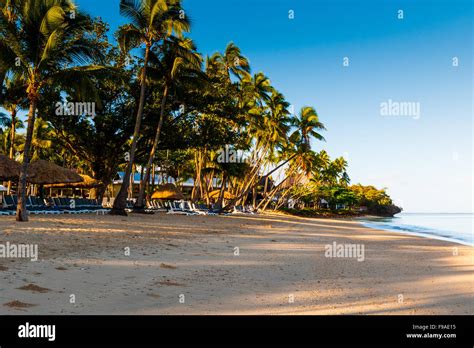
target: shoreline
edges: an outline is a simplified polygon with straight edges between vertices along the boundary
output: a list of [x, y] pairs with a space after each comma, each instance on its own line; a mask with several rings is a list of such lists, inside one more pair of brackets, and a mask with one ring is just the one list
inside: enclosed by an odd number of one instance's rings
[[[315, 217], [294, 215], [284, 212], [270, 212], [263, 215], [273, 215], [271, 214], [310, 219], [323, 219], [346, 220], [357, 222], [368, 228], [376, 230], [399, 234], [404, 234], [417, 237], [430, 239], [443, 241], [465, 246], [474, 247], [474, 243], [458, 239], [441, 236], [433, 233], [420, 231], [420, 232], [391, 228], [383, 228], [382, 226], [370, 224], [370, 219], [377, 219], [392, 218], [388, 217], [366, 214], [356, 215], [346, 215], [324, 216]], [[472, 215], [472, 213], [457, 213], [453, 215]], [[424, 213], [405, 213], [408, 214], [426, 214]], [[418, 226], [428, 229], [428, 227], [422, 226]], [[434, 215], [442, 213], [431, 213]]]
[[[412, 214], [414, 213], [401, 216], [396, 216], [394, 220], [383, 221], [376, 217], [368, 217], [358, 218], [363, 225], [370, 228], [397, 233], [444, 241], [451, 242], [460, 245], [474, 247], [474, 242], [472, 232], [472, 221], [470, 219], [471, 231], [467, 232], [462, 229], [451, 229], [444, 226], [434, 225], [430, 226], [430, 224], [425, 221], [407, 220], [407, 216], [415, 217], [424, 216], [427, 214]], [[472, 214], [431, 214], [435, 219], [445, 215], [455, 216], [464, 215], [472, 219]]]
[[[133, 214], [126, 218], [90, 215], [33, 217], [27, 225], [5, 218], [0, 219], [0, 243], [38, 243], [40, 259], [36, 262], [20, 259], [0, 259], [0, 314], [279, 314], [472, 314], [472, 279], [474, 248], [442, 241], [368, 228], [356, 221], [344, 219], [321, 219], [294, 217], [281, 214], [218, 216], [176, 216], [161, 214], [146, 216]], [[365, 245], [365, 258], [361, 263], [353, 258], [325, 258], [325, 246], [334, 243], [341, 244], [353, 243]], [[124, 254], [124, 248], [130, 248], [130, 256]], [[75, 295], [75, 303], [70, 303], [70, 295]], [[182, 294], [185, 303], [179, 302]], [[291, 295], [294, 303], [288, 302]]]
[[399, 229], [401, 230], [396, 230], [392, 229], [379, 227], [375, 226], [371, 226], [368, 224], [361, 222], [362, 225], [369, 228], [377, 230], [387, 231], [387, 232], [404, 234], [417, 237], [429, 239], [438, 240], [451, 243], [470, 247], [474, 247], [473, 244], [462, 240], [458, 240], [453, 238], [440, 236], [438, 235], [427, 232], [415, 232]]

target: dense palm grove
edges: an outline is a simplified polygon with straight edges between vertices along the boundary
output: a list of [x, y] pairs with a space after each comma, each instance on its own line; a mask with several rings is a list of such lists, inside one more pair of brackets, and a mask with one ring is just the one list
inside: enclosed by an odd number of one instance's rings
[[[0, 0], [0, 104], [6, 112], [1, 114], [1, 152], [23, 164], [18, 183], [8, 183], [19, 195], [17, 220], [27, 220], [24, 202], [27, 188], [26, 173], [31, 159], [42, 158], [89, 175], [103, 183], [91, 193], [101, 200], [119, 170], [125, 172], [122, 186], [114, 201], [112, 214], [125, 214], [126, 201], [130, 191], [130, 178], [136, 171], [140, 171], [141, 183], [135, 206], [138, 212], [146, 205], [146, 198], [154, 189], [154, 174], [159, 170], [163, 177], [173, 178], [179, 184], [189, 179], [194, 179], [191, 200], [211, 203], [210, 193], [216, 189], [220, 190], [215, 202], [222, 210], [237, 204], [251, 204], [258, 209], [279, 209], [294, 201], [298, 208], [306, 207], [332, 210], [342, 207], [352, 209], [364, 206], [374, 212], [393, 204], [383, 190], [357, 185], [351, 187], [345, 158], [330, 159], [325, 151], [312, 148], [324, 140], [322, 133], [325, 128], [314, 108], [308, 105], [295, 112], [282, 93], [272, 86], [269, 78], [263, 72], [253, 73], [248, 60], [236, 45], [230, 43], [219, 53], [204, 57], [198, 51], [190, 35], [192, 26], [179, 0], [121, 0], [120, 13], [130, 21], [114, 33], [114, 40], [110, 41], [108, 25], [99, 18], [93, 18], [83, 13], [69, 0]], [[94, 114], [58, 112], [59, 106], [69, 103], [94, 103]], [[237, 155], [245, 154], [245, 160], [219, 159], [223, 149]], [[20, 120], [19, 111], [27, 112], [26, 120]], [[233, 198], [224, 200], [227, 190]]]

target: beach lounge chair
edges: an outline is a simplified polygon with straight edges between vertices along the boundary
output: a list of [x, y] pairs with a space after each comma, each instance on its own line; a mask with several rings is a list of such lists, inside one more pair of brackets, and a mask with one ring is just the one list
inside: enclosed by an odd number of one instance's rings
[[209, 209], [204, 205], [203, 204], [196, 206], [196, 204], [190, 202], [189, 204], [191, 208], [192, 211], [197, 213], [201, 215], [218, 215], [218, 213], [213, 211]]
[[91, 200], [80, 198], [74, 200], [76, 208], [77, 209], [82, 213], [91, 213], [96, 212], [98, 208]]
[[6, 209], [7, 208], [3, 206], [1, 207], [0, 208], [0, 216], [8, 216], [12, 215], [11, 212], [13, 211]]
[[102, 206], [98, 201], [98, 200], [89, 199], [85, 199], [81, 198], [82, 199], [77, 199], [76, 203], [76, 207], [79, 207], [83, 212], [88, 213], [104, 214], [110, 211], [110, 209], [107, 209], [103, 207]]
[[31, 204], [30, 196], [29, 198], [27, 195], [26, 200], [26, 205], [25, 203], [28, 213], [31, 214], [35, 214], [33, 215], [39, 214], [41, 213], [34, 210]]
[[66, 208], [62, 206], [62, 204], [59, 198], [55, 197], [56, 198], [50, 198], [50, 205], [57, 209], [61, 211], [63, 211], [63, 208]]
[[3, 201], [3, 203], [0, 208], [0, 215], [7, 216], [12, 215], [15, 213], [16, 207], [14, 204], [13, 200], [10, 195], [5, 195]]
[[234, 206], [232, 213], [233, 214], [256, 214], [257, 212], [252, 206], [248, 206], [236, 205], [238, 206]]
[[95, 210], [95, 211], [97, 215], [101, 214], [103, 215], [109, 212], [110, 212], [111, 209], [104, 207], [97, 199], [95, 200], [91, 200], [92, 202], [92, 209]]
[[251, 214], [255, 214], [257, 213], [256, 209], [252, 208], [254, 207], [249, 205], [245, 207], [245, 209], [246, 213]]
[[134, 200], [128, 199], [127, 198], [125, 211], [129, 213], [132, 212], [133, 212], [134, 202]]
[[199, 215], [196, 213], [191, 211], [184, 208], [184, 202], [170, 202], [169, 207], [167, 214], [187, 215]]
[[89, 211], [85, 210], [76, 206], [76, 203], [74, 199], [64, 198], [55, 198], [53, 199], [57, 207], [66, 214], [79, 214], [84, 213]]
[[39, 197], [31, 196], [30, 195], [29, 199], [32, 209], [38, 214], [53, 214], [58, 215], [56, 214], [61, 214], [63, 213], [59, 210], [54, 208], [54, 207], [46, 205], [44, 200]]
[[244, 206], [239, 205], [235, 205], [237, 206], [234, 206], [232, 213], [235, 214], [244, 214], [246, 213], [243, 207]]
[[71, 208], [70, 203], [66, 198], [55, 198], [54, 200], [56, 204], [57, 207], [66, 214], [77, 214], [76, 210]]
[[57, 208], [55, 206], [51, 199], [42, 199], [39, 197], [35, 197], [36, 203], [38, 207], [48, 210], [50, 214], [54, 214], [58, 215], [60, 214], [64, 214], [64, 212], [63, 212]]
[[[26, 206], [28, 213], [36, 215], [45, 214], [62, 214], [62, 212], [53, 205], [46, 205], [44, 201], [41, 198], [33, 196], [27, 196], [26, 199]], [[4, 195], [4, 207], [0, 209], [0, 215], [15, 215], [18, 201], [16, 195]]]
[[200, 215], [208, 215], [208, 211], [206, 210], [202, 210], [197, 208], [195, 204], [191, 202], [187, 202], [189, 209], [190, 210]]
[[169, 210], [158, 201], [149, 201], [147, 204], [147, 209], [148, 209], [155, 212], [164, 211], [165, 211]]
[[1, 215], [13, 215], [17, 212], [16, 211], [17, 204], [15, 203], [12, 195], [5, 195], [4, 198], [4, 205], [2, 209], [1, 210]]
[[63, 214], [63, 212], [51, 205], [47, 205], [44, 199], [42, 199], [39, 197], [30, 197], [33, 201], [35, 208], [40, 210], [44, 210], [45, 212], [45, 214], [52, 214], [56, 215]]

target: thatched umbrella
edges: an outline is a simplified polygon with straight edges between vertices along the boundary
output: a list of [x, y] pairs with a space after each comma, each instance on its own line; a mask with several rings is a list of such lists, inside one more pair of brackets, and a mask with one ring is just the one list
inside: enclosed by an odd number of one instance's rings
[[168, 184], [159, 185], [157, 190], [152, 195], [151, 199], [173, 200], [179, 200], [184, 199], [184, 196], [180, 190], [173, 184], [167, 183]]
[[[224, 199], [229, 200], [234, 199], [235, 197], [233, 194], [228, 191], [224, 191]], [[211, 192], [210, 191], [209, 196], [211, 198], [218, 198], [220, 194], [220, 190], [215, 190]]]
[[28, 170], [27, 180], [29, 183], [41, 185], [49, 184], [62, 183], [75, 183], [82, 182], [84, 179], [78, 174], [74, 171], [66, 168], [61, 167], [53, 163], [43, 160], [36, 160], [29, 165]]
[[6, 156], [4, 155], [0, 155], [0, 181], [6, 181], [11, 180], [18, 177], [19, 176], [20, 168], [20, 164], [10, 159]]
[[87, 189], [100, 187], [103, 183], [87, 175], [79, 174], [82, 178], [83, 180], [82, 182], [66, 183], [61, 183], [45, 185], [46, 188], [70, 188]]

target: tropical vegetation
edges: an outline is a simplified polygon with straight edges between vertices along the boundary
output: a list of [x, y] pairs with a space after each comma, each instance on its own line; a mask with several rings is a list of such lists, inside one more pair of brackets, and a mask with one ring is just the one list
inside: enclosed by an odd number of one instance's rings
[[[72, 0], [0, 0], [0, 102], [1, 152], [22, 163], [19, 180], [8, 185], [15, 188], [19, 198], [17, 220], [28, 220], [25, 205], [27, 186], [26, 176], [31, 159], [42, 158], [89, 175], [100, 182], [101, 186], [91, 191], [93, 197], [103, 199], [119, 171], [124, 172], [121, 188], [115, 198], [111, 215], [126, 215], [125, 208], [132, 191], [134, 173], [139, 171], [141, 179], [134, 209], [141, 212], [156, 186], [155, 173], [160, 173], [162, 180], [172, 181], [179, 185], [191, 178], [194, 186], [189, 198], [196, 202], [213, 203], [223, 211], [237, 205], [252, 205], [256, 209], [281, 209], [291, 204], [302, 209], [359, 210], [363, 207], [369, 212], [384, 213], [392, 203], [385, 191], [359, 185], [350, 185], [347, 161], [342, 157], [331, 160], [327, 152], [321, 148], [326, 129], [315, 108], [308, 105], [296, 110], [263, 72], [253, 72], [248, 59], [236, 44], [231, 42], [220, 52], [207, 56], [202, 55], [191, 38], [192, 25], [180, 0], [120, 0], [120, 12], [129, 22], [117, 29], [111, 41], [108, 24], [81, 12]], [[84, 112], [70, 114], [58, 113], [58, 103], [93, 103], [95, 111], [91, 114]], [[238, 161], [234, 155], [222, 162], [222, 149], [240, 155], [245, 154], [245, 159]], [[21, 112], [26, 113], [26, 119], [19, 116]]]

